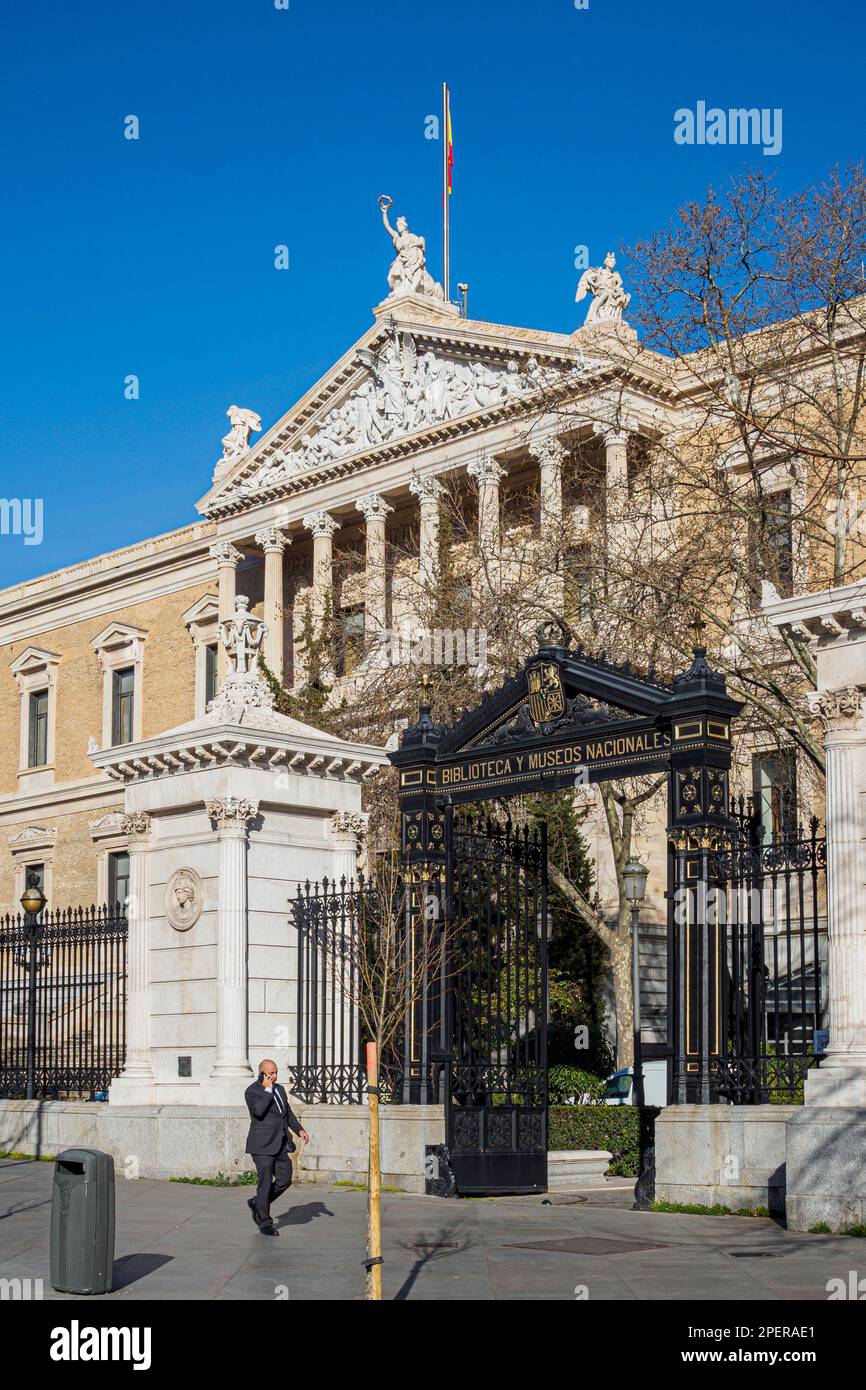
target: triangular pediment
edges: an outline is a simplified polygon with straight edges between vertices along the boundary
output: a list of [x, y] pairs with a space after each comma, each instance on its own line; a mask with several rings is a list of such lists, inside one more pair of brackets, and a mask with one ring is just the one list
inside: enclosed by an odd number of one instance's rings
[[604, 373], [610, 364], [587, 357], [571, 337], [460, 320], [420, 322], [417, 318], [382, 317], [282, 419], [225, 474], [197, 506], [205, 515], [218, 516], [247, 506], [262, 498], [283, 495], [322, 478], [341, 473], [356, 459], [423, 441], [427, 435], [439, 439], [520, 411], [543, 393]]
[[584, 735], [665, 713], [674, 699], [669, 685], [616, 664], [562, 648], [543, 648], [523, 669], [507, 679], [497, 691], [484, 693], [480, 705], [465, 715], [438, 741], [439, 755], [450, 755], [490, 748], [507, 749], [509, 745], [559, 737]]
[[52, 667], [61, 661], [59, 654], [31, 645], [24, 649], [10, 665], [10, 670], [14, 676], [21, 676]]

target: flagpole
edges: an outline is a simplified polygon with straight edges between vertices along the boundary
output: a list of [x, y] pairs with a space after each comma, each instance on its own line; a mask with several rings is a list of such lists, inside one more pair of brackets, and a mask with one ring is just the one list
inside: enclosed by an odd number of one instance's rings
[[443, 283], [445, 302], [450, 302], [449, 282], [450, 278], [450, 241], [448, 180], [449, 170], [448, 164], [449, 152], [449, 93], [447, 83], [443, 82], [443, 110], [442, 133], [443, 169]]

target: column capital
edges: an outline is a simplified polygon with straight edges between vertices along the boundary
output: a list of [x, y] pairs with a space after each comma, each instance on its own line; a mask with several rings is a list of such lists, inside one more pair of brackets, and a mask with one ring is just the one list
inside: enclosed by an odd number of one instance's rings
[[365, 520], [368, 524], [374, 521], [385, 521], [389, 513], [393, 512], [394, 508], [388, 504], [382, 495], [374, 492], [370, 492], [355, 502], [356, 509], [364, 515]]
[[536, 440], [530, 440], [530, 451], [533, 457], [541, 463], [561, 463], [568, 452], [566, 445], [553, 435]]
[[282, 554], [285, 549], [292, 544], [291, 538], [286, 536], [282, 531], [275, 526], [271, 526], [255, 533], [255, 542], [263, 549], [266, 554]]
[[213, 542], [209, 548], [209, 555], [211, 559], [216, 561], [219, 566], [236, 568], [243, 559], [243, 553], [227, 540]]
[[806, 698], [810, 712], [822, 721], [827, 734], [853, 730], [859, 724], [863, 710], [863, 691], [858, 687], [851, 686], [834, 690], [824, 690], [808, 692]]
[[234, 830], [246, 832], [248, 824], [257, 817], [259, 810], [259, 802], [231, 797], [209, 800], [206, 804], [206, 811], [209, 818], [216, 823], [219, 830]]
[[476, 478], [481, 485], [488, 484], [497, 484], [504, 474], [505, 470], [492, 455], [483, 453], [469, 463], [467, 469], [469, 476]]
[[341, 528], [339, 522], [325, 510], [320, 510], [303, 517], [302, 525], [313, 533], [314, 538], [332, 538], [336, 530]]
[[630, 436], [629, 431], [604, 423], [598, 422], [593, 425], [593, 433], [602, 438], [606, 447], [626, 445]]
[[421, 505], [437, 503], [442, 492], [442, 484], [436, 477], [430, 476], [422, 477], [413, 473], [409, 483], [410, 492], [418, 498]]
[[350, 840], [353, 844], [360, 840], [367, 832], [369, 820], [369, 813], [340, 811], [334, 814], [331, 819], [331, 828], [334, 838]]
[[123, 816], [121, 824], [122, 832], [126, 837], [130, 849], [141, 848], [147, 844], [152, 827], [151, 817], [145, 813], [137, 813]]

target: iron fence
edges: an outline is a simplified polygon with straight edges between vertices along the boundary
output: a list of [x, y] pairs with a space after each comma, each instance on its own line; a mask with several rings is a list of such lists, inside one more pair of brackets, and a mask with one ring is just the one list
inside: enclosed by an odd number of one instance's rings
[[820, 1035], [827, 1021], [827, 974], [826, 841], [816, 817], [786, 833], [766, 838], [750, 801], [740, 797], [733, 805], [724, 846], [706, 855], [706, 879], [687, 890], [689, 918], [701, 928], [693, 936], [700, 954], [699, 974], [718, 973], [717, 1012], [705, 1031], [709, 1044], [699, 1066], [708, 1084], [708, 1099], [737, 1104], [802, 1103], [805, 1072], [820, 1063]]
[[93, 907], [46, 911], [38, 916], [14, 914], [0, 918], [0, 1097], [15, 1098], [90, 1099], [107, 1091], [110, 1081], [122, 1071], [125, 1059], [127, 919], [121, 910]]
[[[366, 1097], [367, 1081], [363, 1045], [364, 994], [373, 995], [377, 986], [392, 994], [399, 975], [399, 962], [382, 950], [382, 932], [388, 929], [389, 913], [383, 913], [380, 893], [369, 880], [324, 880], [300, 885], [290, 910], [297, 933], [297, 975], [295, 1045], [290, 1051], [289, 1069], [292, 1093], [308, 1103], [362, 1104]], [[400, 1099], [401, 1066], [398, 1047], [390, 1046], [380, 1061], [380, 1099], [386, 1103]], [[386, 1010], [393, 1019], [393, 1005], [386, 1002]]]

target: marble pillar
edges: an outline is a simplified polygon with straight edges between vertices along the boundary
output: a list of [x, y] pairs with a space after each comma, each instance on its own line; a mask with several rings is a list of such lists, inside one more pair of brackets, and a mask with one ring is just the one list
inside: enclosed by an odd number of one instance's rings
[[495, 586], [501, 549], [500, 481], [506, 471], [491, 455], [483, 454], [469, 463], [467, 470], [469, 476], [477, 479], [479, 490], [478, 523], [478, 536], [482, 566], [481, 579]]
[[292, 541], [276, 527], [270, 527], [256, 533], [255, 542], [263, 548], [265, 559], [264, 618], [266, 629], [264, 644], [264, 659], [270, 671], [281, 681], [284, 676], [284, 631], [285, 625], [283, 601], [283, 554]]
[[334, 864], [333, 877], [338, 887], [344, 878], [347, 882], [358, 879], [358, 855], [361, 844], [366, 834], [369, 818], [366, 813], [341, 811], [334, 814], [331, 819], [331, 836], [334, 853]]
[[123, 1072], [111, 1085], [111, 1099], [114, 1104], [148, 1103], [152, 1098], [152, 1088], [155, 1081], [151, 1055], [150, 1020], [150, 971], [149, 962], [150, 944], [148, 856], [152, 825], [150, 816], [143, 813], [124, 816], [121, 826], [126, 837], [129, 857], [129, 872], [126, 1027], [126, 1059]]
[[333, 537], [340, 524], [327, 511], [321, 510], [303, 517], [303, 526], [312, 532], [313, 540], [313, 552], [312, 615], [314, 631], [320, 633], [329, 600], [333, 601]]
[[540, 519], [542, 539], [561, 531], [563, 516], [563, 496], [562, 465], [567, 451], [564, 445], [555, 437], [551, 436], [531, 446], [531, 452], [539, 462]]
[[[866, 703], [861, 689], [854, 685], [833, 690], [820, 690], [809, 697], [810, 709], [823, 721], [826, 762], [826, 790], [829, 1044], [819, 1069], [808, 1072], [805, 1103], [866, 1106], [866, 851], [862, 810], [866, 801]], [[866, 662], [863, 673], [866, 685]]]
[[[237, 568], [244, 556], [230, 541], [222, 540], [211, 545], [209, 549], [210, 558], [216, 561], [218, 569], [218, 618], [220, 623], [231, 618], [235, 610]], [[218, 649], [218, 684], [222, 683], [226, 674], [225, 654], [221, 643]]]
[[627, 432], [600, 425], [596, 425], [593, 431], [603, 439], [605, 451], [606, 488], [608, 496], [608, 506], [612, 503], [621, 503], [627, 497], [628, 483], [627, 450], [629, 436]]
[[435, 587], [438, 571], [439, 545], [439, 500], [442, 490], [442, 484], [434, 477], [421, 477], [414, 475], [410, 481], [410, 491], [418, 498], [420, 522], [419, 533], [419, 553], [418, 582], [423, 589]]
[[386, 516], [394, 510], [379, 493], [369, 493], [356, 502], [356, 509], [364, 515], [366, 526], [365, 610], [364, 625], [365, 644], [369, 644], [382, 637], [387, 625]]
[[220, 845], [218, 895], [217, 990], [217, 1035], [216, 1058], [208, 1080], [227, 1087], [236, 1100], [238, 1083], [253, 1076], [248, 1054], [247, 891], [247, 854], [249, 825], [258, 815], [259, 803], [233, 797], [211, 800], [206, 805], [207, 814], [217, 827]]

